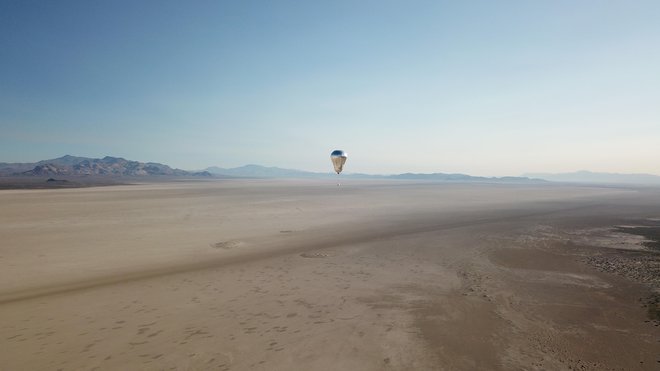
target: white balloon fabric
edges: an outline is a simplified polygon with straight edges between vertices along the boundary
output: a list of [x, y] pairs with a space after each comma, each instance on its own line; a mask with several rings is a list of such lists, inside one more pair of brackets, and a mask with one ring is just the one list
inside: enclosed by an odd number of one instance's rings
[[334, 150], [331, 154], [331, 160], [333, 164], [335, 172], [338, 174], [343, 170], [343, 167], [347, 159], [347, 155], [345, 151], [341, 150]]

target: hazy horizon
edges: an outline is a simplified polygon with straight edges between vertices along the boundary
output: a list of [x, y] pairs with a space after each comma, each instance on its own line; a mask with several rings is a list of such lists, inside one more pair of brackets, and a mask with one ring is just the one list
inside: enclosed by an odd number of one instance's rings
[[[630, 173], [594, 172], [583, 169], [558, 173], [530, 172], [519, 174], [506, 174], [498, 177], [517, 177], [563, 182], [593, 183], [652, 184], [660, 183], [660, 175], [649, 173]], [[315, 174], [334, 174], [334, 171], [315, 171], [298, 168], [289, 168], [275, 165], [268, 166], [257, 163], [249, 163], [231, 167], [216, 165], [212, 165], [201, 168], [178, 169], [189, 171], [209, 171], [213, 174], [220, 175], [249, 176], [243, 172], [233, 173], [220, 171], [225, 170], [233, 171], [244, 169], [254, 167], [257, 171], [264, 170], [259, 173], [254, 173], [250, 176], [281, 177], [296, 177], [288, 171]], [[496, 177], [498, 176], [486, 176], [479, 174], [471, 174], [463, 172], [447, 173], [440, 171], [418, 172], [404, 171], [396, 173], [370, 173], [345, 171], [341, 174], [347, 175], [384, 176], [396, 176], [408, 174], [427, 175], [437, 174], [458, 175], [466, 175], [472, 177]], [[45, 162], [63, 159], [70, 156], [85, 159], [89, 157], [68, 154], [36, 161], [32, 163]], [[143, 161], [139, 159], [133, 159], [115, 155], [108, 155], [89, 159], [103, 159], [104, 157], [121, 158], [128, 161], [136, 161], [144, 163], [152, 162], [170, 165], [157, 161]], [[276, 173], [269, 172], [272, 168]]]
[[211, 166], [231, 167], [254, 164], [319, 172], [331, 171], [329, 152], [337, 148], [349, 152], [346, 172], [379, 174], [444, 172], [486, 176], [498, 176], [590, 170], [595, 172], [660, 174], [660, 124], [660, 50], [655, 46], [660, 38], [659, 2], [650, 1], [525, 2], [521, 1], [454, 3], [450, 2], [342, 1], [327, 4], [283, 2], [271, 3], [234, 3], [203, 1], [191, 5], [172, 1], [39, 3], [7, 1], [0, 4], [0, 162], [30, 162], [70, 155], [91, 157], [116, 156], [132, 160], [160, 162], [181, 169], [201, 169]]

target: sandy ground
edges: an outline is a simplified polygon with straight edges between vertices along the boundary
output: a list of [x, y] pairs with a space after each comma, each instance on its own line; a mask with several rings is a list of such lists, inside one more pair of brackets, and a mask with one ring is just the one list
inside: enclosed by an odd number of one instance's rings
[[329, 181], [212, 181], [55, 190], [0, 190], [0, 370], [484, 370], [577, 369], [600, 370], [657, 370], [660, 366], [660, 329], [639, 303], [652, 292], [649, 285], [587, 265], [585, 259], [611, 247], [578, 231], [605, 229], [637, 220], [660, 217], [660, 189], [628, 189], [535, 185], [453, 184], [347, 181], [340, 187]]

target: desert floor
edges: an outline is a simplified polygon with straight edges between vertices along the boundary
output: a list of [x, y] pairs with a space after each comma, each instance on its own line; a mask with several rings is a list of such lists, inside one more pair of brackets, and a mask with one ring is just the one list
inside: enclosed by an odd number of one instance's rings
[[455, 184], [347, 180], [340, 188], [331, 181], [224, 180], [53, 190], [0, 190], [0, 370], [532, 370], [660, 370], [660, 328], [644, 301], [654, 294], [654, 276], [628, 267], [623, 272], [606, 259], [640, 253], [644, 263], [658, 256], [640, 245], [644, 237], [615, 232], [614, 226], [654, 222], [660, 217], [660, 189], [542, 185]]

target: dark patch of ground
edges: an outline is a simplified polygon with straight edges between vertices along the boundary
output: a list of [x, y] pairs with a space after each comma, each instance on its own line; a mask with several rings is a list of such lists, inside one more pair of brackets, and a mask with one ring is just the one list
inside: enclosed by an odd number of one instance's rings
[[120, 179], [111, 178], [107, 179], [96, 177], [73, 177], [59, 178], [16, 176], [9, 176], [7, 177], [0, 177], [0, 190], [13, 189], [49, 189], [76, 188], [125, 184], [130, 184]]
[[[643, 245], [650, 248], [655, 250], [660, 251], [660, 225], [642, 225], [644, 226], [622, 226], [616, 227], [616, 230], [620, 232], [637, 235], [641, 236], [645, 238], [649, 241], [643, 243]], [[658, 221], [654, 221], [655, 224], [659, 223]]]
[[654, 321], [656, 326], [660, 326], [660, 294], [655, 293], [642, 301], [642, 306], [647, 309], [647, 315], [650, 320]]

